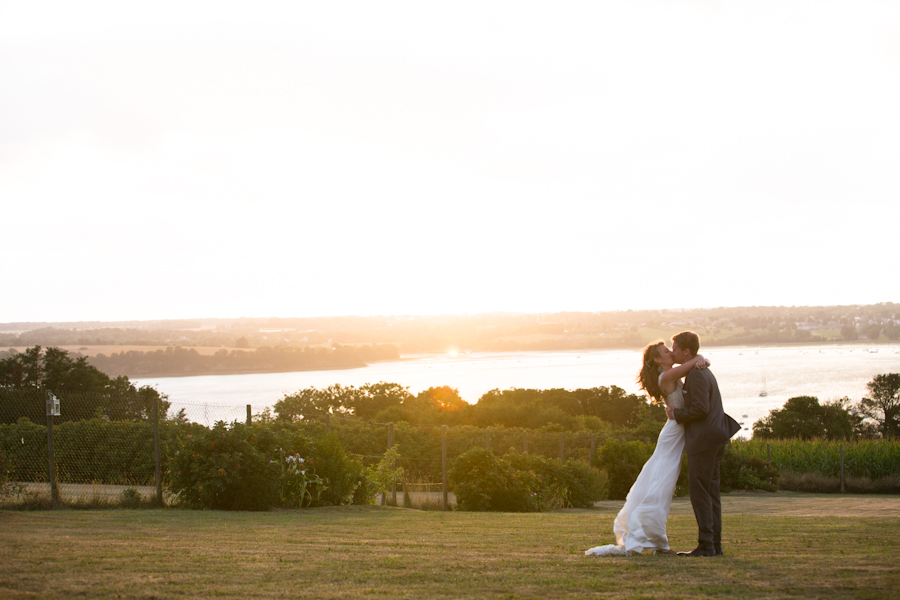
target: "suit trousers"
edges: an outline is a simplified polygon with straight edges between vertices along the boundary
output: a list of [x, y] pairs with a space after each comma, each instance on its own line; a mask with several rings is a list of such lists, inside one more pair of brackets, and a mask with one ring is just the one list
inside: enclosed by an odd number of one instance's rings
[[705, 550], [712, 550], [721, 548], [721, 538], [722, 524], [720, 490], [720, 467], [726, 444], [724, 443], [709, 451], [688, 456], [690, 499], [698, 526], [698, 548]]

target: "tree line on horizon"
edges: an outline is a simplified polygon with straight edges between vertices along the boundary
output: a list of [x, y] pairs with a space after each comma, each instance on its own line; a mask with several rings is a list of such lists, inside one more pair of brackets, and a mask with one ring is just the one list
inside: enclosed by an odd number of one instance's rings
[[806, 307], [753, 307], [603, 312], [569, 312], [534, 314], [496, 313], [469, 315], [278, 318], [254, 319], [200, 319], [188, 321], [121, 322], [114, 327], [103, 323], [0, 323], [0, 347], [18, 346], [109, 345], [197, 346], [235, 348], [286, 347], [332, 347], [336, 345], [394, 345], [401, 354], [443, 352], [452, 347], [470, 351], [571, 350], [617, 348], [638, 348], [655, 339], [667, 338], [681, 330], [692, 329], [701, 335], [705, 346], [792, 343], [851, 342], [863, 338], [874, 342], [900, 340], [900, 303], [884, 303], [858, 306]]
[[399, 360], [399, 354], [395, 346], [388, 345], [356, 346], [337, 346], [333, 348], [313, 347], [271, 347], [265, 346], [251, 350], [228, 350], [223, 348], [210, 355], [201, 355], [195, 348], [169, 347], [164, 350], [144, 352], [134, 350], [107, 355], [101, 354], [88, 358], [89, 362], [100, 370], [110, 375], [149, 376], [281, 372], [354, 368], [365, 367], [367, 361], [386, 360]]

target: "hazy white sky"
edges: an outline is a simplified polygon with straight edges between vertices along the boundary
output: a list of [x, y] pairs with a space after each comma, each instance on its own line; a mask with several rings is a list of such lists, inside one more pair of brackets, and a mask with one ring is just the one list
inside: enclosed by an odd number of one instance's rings
[[0, 321], [482, 312], [864, 303], [900, 300], [897, 260], [900, 204], [900, 2], [821, 1], [423, 2], [0, 2], [0, 190], [3, 267]]

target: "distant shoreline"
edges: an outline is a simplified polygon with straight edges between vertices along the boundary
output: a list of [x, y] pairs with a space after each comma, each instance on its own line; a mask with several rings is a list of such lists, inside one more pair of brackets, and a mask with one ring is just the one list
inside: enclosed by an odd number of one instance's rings
[[[314, 368], [306, 369], [292, 369], [288, 370], [276, 369], [252, 370], [222, 371], [167, 373], [135, 374], [136, 375], [120, 374], [126, 376], [130, 379], [145, 379], [168, 378], [192, 377], [237, 375], [282, 373], [309, 372], [363, 369], [370, 364], [358, 365], [360, 366], [345, 367], [341, 366], [335, 367]], [[107, 374], [114, 377], [119, 375]]]
[[[450, 357], [463, 360], [467, 358], [482, 358], [486, 355], [507, 356], [542, 353], [563, 354], [580, 354], [594, 352], [615, 352], [624, 351], [639, 352], [640, 348], [628, 347], [626, 348], [603, 348], [581, 349], [546, 350], [490, 351], [461, 351], [453, 355], [443, 352], [424, 352], [408, 354], [397, 359], [373, 360], [363, 365], [351, 367], [332, 367], [284, 370], [278, 369], [230, 371], [226, 372], [203, 372], [137, 375], [126, 375], [131, 379], [174, 378], [231, 375], [313, 372], [319, 372], [363, 369], [376, 363], [413, 361], [428, 357]], [[825, 346], [855, 346], [861, 348], [876, 345], [853, 342], [796, 343], [737, 345], [713, 345], [701, 347], [701, 353], [705, 349], [788, 348], [792, 347], [805, 348], [813, 348]], [[900, 347], [900, 341], [879, 342], [878, 346], [888, 347], [893, 346]]]

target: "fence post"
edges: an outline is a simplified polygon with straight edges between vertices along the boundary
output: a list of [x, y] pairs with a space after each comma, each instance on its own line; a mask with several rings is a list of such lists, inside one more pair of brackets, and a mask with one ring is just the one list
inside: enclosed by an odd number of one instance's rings
[[162, 483], [161, 476], [160, 455], [159, 432], [159, 396], [157, 393], [154, 404], [154, 421], [153, 425], [154, 447], [155, 476], [156, 490], [156, 498], [155, 503], [159, 506], [163, 506]]
[[58, 504], [59, 500], [59, 492], [56, 477], [53, 443], [53, 434], [52, 430], [53, 422], [53, 417], [48, 409], [47, 420], [48, 450], [48, 472], [51, 494], [51, 507], [55, 508]]
[[490, 431], [486, 427], [485, 432], [485, 449], [490, 452]]
[[442, 429], [442, 480], [443, 502], [443, 510], [448, 510], [448, 495], [447, 472], [447, 447], [446, 436], [447, 426], [443, 424]]
[[528, 453], [527, 434], [527, 430], [523, 429], [523, 453], [526, 454]]
[[246, 424], [248, 427], [252, 425], [252, 420], [251, 405], [249, 404], [247, 405], [246, 406]]
[[845, 478], [844, 455], [844, 449], [842, 443], [840, 446], [840, 489], [841, 493], [845, 493]]
[[593, 465], [595, 464], [596, 444], [596, 434], [591, 434], [590, 460], [590, 464]]
[[564, 462], [564, 433], [560, 431], [559, 438], [559, 458], [560, 462]]
[[767, 462], [771, 462], [771, 454], [770, 445], [767, 441], [766, 447], [767, 451]]
[[[394, 446], [394, 426], [393, 422], [388, 424], [388, 451]], [[395, 507], [397, 503], [397, 498], [396, 481], [392, 485], [392, 503]]]

